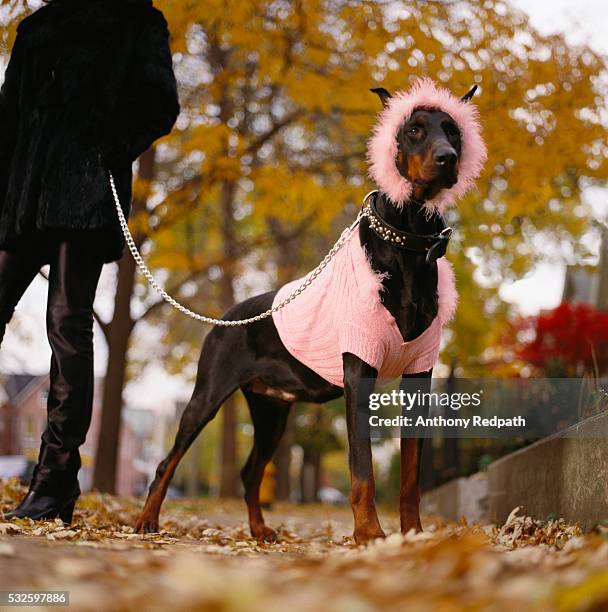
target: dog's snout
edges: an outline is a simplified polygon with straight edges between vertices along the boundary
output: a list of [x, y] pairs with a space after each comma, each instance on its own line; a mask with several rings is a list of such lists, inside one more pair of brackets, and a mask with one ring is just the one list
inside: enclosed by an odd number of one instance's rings
[[442, 147], [435, 152], [433, 157], [434, 163], [438, 166], [452, 166], [456, 163], [457, 159], [457, 154], [455, 150], [451, 147]]

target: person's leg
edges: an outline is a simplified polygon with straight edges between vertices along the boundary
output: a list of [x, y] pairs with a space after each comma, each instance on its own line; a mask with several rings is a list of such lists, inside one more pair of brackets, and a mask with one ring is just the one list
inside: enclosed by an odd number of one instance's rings
[[15, 510], [5, 514], [5, 519], [18, 518], [46, 519], [58, 517], [70, 523], [75, 502], [80, 492], [77, 479], [80, 462], [79, 448], [85, 440], [91, 417], [94, 379], [93, 366], [93, 302], [103, 263], [103, 257], [95, 241], [75, 236], [67, 240], [55, 241], [49, 239], [45, 248], [48, 252], [50, 263], [47, 315], [47, 334], [52, 350], [47, 428], [43, 434], [38, 463], [35, 469], [27, 496]]
[[42, 260], [38, 251], [11, 252], [0, 250], [0, 346], [4, 336], [6, 328], [20, 299], [42, 266]]
[[103, 263], [103, 257], [94, 246], [81, 239], [72, 239], [59, 242], [51, 259], [47, 316], [47, 333], [52, 352], [48, 404], [48, 425], [43, 435], [38, 464], [30, 488], [42, 494], [62, 498], [73, 497], [78, 495], [77, 475], [81, 465], [79, 448], [85, 441], [91, 419], [94, 383], [93, 356], [93, 303]]

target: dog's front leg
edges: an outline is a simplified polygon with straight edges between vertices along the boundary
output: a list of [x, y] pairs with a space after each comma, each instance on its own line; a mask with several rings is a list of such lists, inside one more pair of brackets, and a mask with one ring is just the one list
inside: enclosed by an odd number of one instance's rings
[[369, 433], [369, 394], [373, 392], [377, 376], [377, 371], [357, 357], [346, 352], [343, 356], [344, 388], [346, 403], [346, 413], [349, 448], [349, 463], [351, 478], [351, 490], [350, 501], [354, 516], [354, 539], [357, 544], [362, 544], [379, 537], [386, 537], [379, 522], [375, 505], [375, 487], [372, 462], [371, 441]]
[[[422, 531], [419, 509], [420, 505], [420, 492], [419, 485], [421, 452], [424, 438], [406, 438], [402, 432], [401, 439], [401, 476], [400, 499], [400, 512], [401, 532], [405, 534], [412, 529], [418, 532]], [[425, 393], [430, 391], [432, 370], [423, 373], [403, 376], [401, 389], [407, 393], [415, 393], [419, 391]], [[418, 406], [415, 415], [427, 416], [429, 410], [422, 410]]]

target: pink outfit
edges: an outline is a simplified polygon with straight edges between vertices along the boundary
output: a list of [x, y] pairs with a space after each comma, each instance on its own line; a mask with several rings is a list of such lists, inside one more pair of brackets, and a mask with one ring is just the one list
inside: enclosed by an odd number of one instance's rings
[[430, 78], [418, 79], [409, 92], [398, 92], [389, 99], [387, 107], [381, 112], [372, 137], [369, 142], [367, 155], [370, 175], [382, 192], [386, 193], [396, 205], [401, 205], [409, 199], [413, 188], [410, 182], [398, 172], [395, 162], [397, 151], [397, 142], [396, 138], [399, 128], [417, 108], [437, 109], [449, 114], [459, 127], [461, 133], [462, 147], [458, 168], [458, 180], [452, 188], [441, 190], [437, 196], [425, 204], [429, 209], [443, 212], [447, 206], [454, 204], [455, 200], [465, 195], [473, 186], [482, 169], [487, 156], [486, 147], [481, 134], [478, 112], [474, 104], [469, 101], [465, 102], [444, 88], [437, 87]]
[[[399, 377], [404, 373], [415, 373], [431, 370], [438, 358], [442, 325], [454, 315], [457, 297], [451, 265], [443, 258], [438, 260], [438, 280], [439, 312], [431, 325], [417, 338], [409, 342], [404, 342], [394, 318], [380, 302], [381, 276], [373, 272], [356, 230], [331, 262], [304, 292], [282, 309], [273, 314], [273, 319], [283, 344], [294, 357], [331, 383], [343, 387], [342, 354], [346, 352], [354, 354], [377, 370], [380, 378], [391, 379]], [[273, 304], [280, 302], [304, 282], [302, 278], [284, 285], [277, 293]]]

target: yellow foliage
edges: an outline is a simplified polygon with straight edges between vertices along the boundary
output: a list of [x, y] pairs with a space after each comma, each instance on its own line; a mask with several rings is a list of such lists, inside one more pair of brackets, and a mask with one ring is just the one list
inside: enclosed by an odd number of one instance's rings
[[[572, 242], [576, 254], [584, 251], [576, 240], [585, 227], [585, 218], [578, 212], [582, 181], [601, 181], [606, 173], [606, 134], [600, 119], [605, 102], [593, 81], [605, 68], [605, 59], [587, 47], [569, 47], [562, 35], [543, 36], [531, 28], [524, 14], [501, 2], [408, 2], [393, 6], [381, 2], [313, 0], [288, 2], [220, 0], [156, 0], [169, 22], [183, 110], [178, 130], [165, 140], [171, 153], [159, 165], [159, 193], [167, 194], [164, 203], [154, 208], [154, 257], [178, 272], [190, 269], [199, 258], [182, 257], [183, 240], [169, 240], [172, 231], [181, 236], [185, 218], [193, 225], [198, 249], [205, 248], [205, 261], [212, 261], [229, 252], [239, 259], [249, 255], [237, 245], [256, 245], [259, 262], [276, 257], [267, 240], [269, 223], [277, 220], [289, 227], [303, 226], [301, 271], [322, 254], [313, 247], [313, 235], [323, 234], [329, 242], [355, 213], [363, 195], [373, 187], [365, 177], [365, 144], [381, 105], [367, 89], [379, 85], [391, 90], [407, 88], [413, 78], [428, 74], [457, 93], [465, 93], [473, 82], [481, 86], [477, 98], [490, 156], [476, 192], [462, 201], [450, 221], [459, 231], [450, 252], [460, 280], [461, 304], [450, 350], [457, 351], [460, 359], [479, 354], [491, 339], [487, 329], [503, 318], [506, 308], [492, 306], [500, 280], [522, 275], [538, 257], [531, 249], [520, 249], [528, 234], [542, 232], [556, 240]], [[2, 0], [13, 9], [2, 39], [9, 46], [16, 21], [28, 9], [24, 0]], [[480, 288], [472, 276], [479, 267], [470, 256], [475, 251], [492, 271], [491, 280]]]

